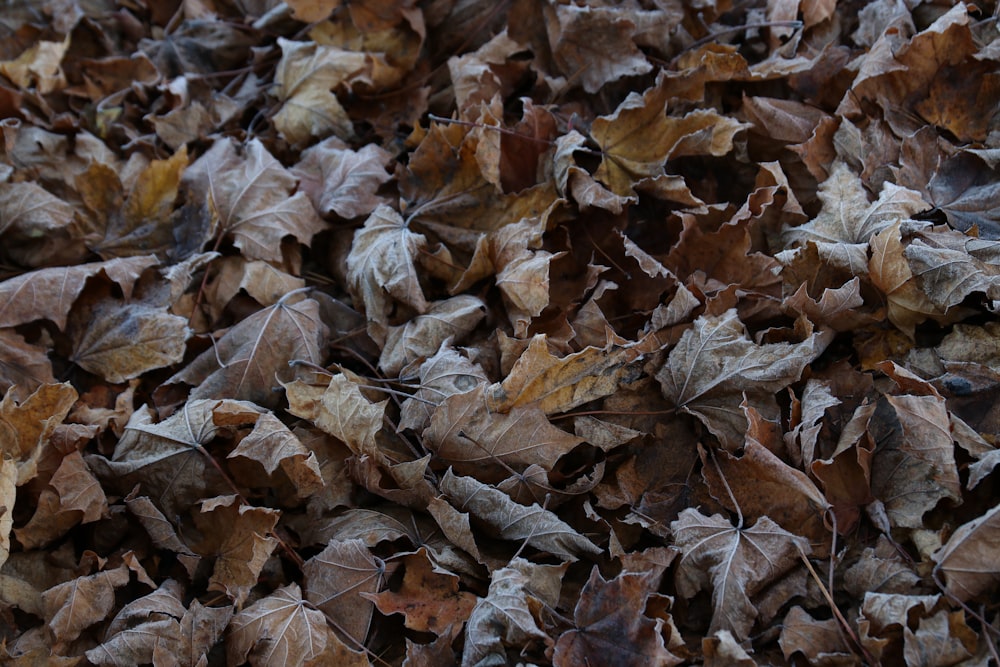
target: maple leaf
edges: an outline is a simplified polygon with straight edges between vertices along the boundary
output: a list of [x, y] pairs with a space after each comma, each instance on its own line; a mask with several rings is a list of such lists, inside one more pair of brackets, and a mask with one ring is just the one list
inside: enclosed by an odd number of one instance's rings
[[465, 474], [474, 474], [481, 479], [490, 479], [503, 474], [511, 468], [521, 469], [534, 464], [550, 470], [560, 457], [584, 441], [552, 425], [536, 406], [516, 407], [504, 414], [490, 410], [486, 385], [481, 385], [471, 391], [447, 397], [432, 413], [430, 425], [423, 433], [424, 442], [439, 458], [453, 466], [456, 471]]
[[172, 365], [182, 360], [186, 349], [185, 343], [191, 334], [185, 318], [168, 313], [166, 308], [140, 302], [124, 304], [112, 298], [94, 305], [90, 310], [88, 319], [75, 336], [75, 347], [70, 359], [81, 367], [102, 377], [109, 382], [120, 383], [139, 376], [148, 371]]
[[101, 479], [113, 479], [122, 489], [130, 489], [140, 483], [144, 493], [149, 495], [165, 516], [173, 518], [223, 483], [221, 477], [207, 460], [203, 447], [214, 439], [219, 429], [212, 421], [212, 410], [218, 402], [214, 400], [189, 401], [172, 416], [156, 424], [149, 408], [137, 410], [126, 425], [124, 434], [118, 442], [111, 461], [95, 454], [85, 457], [88, 464]]
[[226, 457], [233, 458], [239, 457], [257, 461], [271, 476], [280, 468], [292, 483], [300, 497], [306, 497], [320, 490], [324, 484], [315, 453], [309, 450], [292, 431], [272, 413], [260, 411], [257, 406], [235, 401], [227, 401], [213, 410], [213, 421], [221, 426], [253, 424], [252, 429]]
[[642, 54], [631, 39], [637, 30], [626, 12], [610, 7], [585, 7], [558, 5], [555, 10], [555, 20], [546, 21], [555, 60], [567, 77], [579, 77], [585, 92], [595, 93], [605, 84], [623, 77], [643, 74], [652, 70], [652, 65]]
[[401, 587], [394, 591], [384, 591], [377, 594], [362, 593], [363, 597], [371, 600], [382, 614], [404, 613], [406, 627], [421, 632], [430, 632], [440, 636], [449, 636], [459, 631], [478, 600], [474, 594], [459, 590], [459, 576], [435, 567], [424, 548], [405, 557], [405, 569]]
[[168, 380], [166, 384], [183, 383], [193, 386], [189, 399], [218, 398], [231, 398], [250, 401], [263, 407], [277, 407], [281, 394], [272, 390], [289, 372], [289, 361], [300, 360], [319, 365], [324, 361], [323, 346], [329, 332], [319, 315], [319, 304], [312, 298], [302, 298], [301, 293], [289, 293], [272, 305], [244, 319], [227, 331], [213, 348], [205, 351], [187, 366]]
[[656, 376], [665, 397], [680, 409], [696, 416], [729, 450], [741, 445], [746, 428], [746, 420], [739, 407], [745, 395], [748, 404], [769, 420], [776, 415], [775, 393], [798, 380], [803, 368], [822, 352], [829, 338], [818, 331], [799, 344], [777, 343], [758, 345], [749, 340], [744, 326], [733, 308], [720, 316], [701, 316], [695, 322], [693, 328], [685, 332]]
[[86, 652], [88, 660], [99, 665], [115, 665], [148, 663], [170, 665], [200, 665], [210, 649], [221, 637], [234, 612], [232, 607], [205, 607], [194, 599], [186, 609], [182, 603], [183, 588], [175, 580], [167, 579], [157, 590], [124, 606], [108, 627], [105, 642]]
[[86, 233], [84, 238], [89, 248], [106, 259], [145, 254], [174, 255], [175, 232], [171, 224], [174, 206], [183, 172], [188, 163], [187, 147], [182, 147], [173, 156], [165, 160], [155, 160], [146, 165], [130, 183], [125, 183], [114, 169], [103, 163], [93, 163], [87, 171], [76, 178], [76, 188], [87, 210]]
[[[718, 468], [706, 463], [704, 475], [714, 496], [731, 511], [736, 509], [731, 503], [736, 502], [746, 521], [752, 521], [765, 516], [786, 530], [810, 540], [812, 550], [819, 555], [824, 554], [824, 544], [829, 538], [829, 533], [824, 524], [828, 501], [806, 474], [788, 465], [763, 445], [748, 437], [741, 458], [736, 458], [724, 451], [715, 456]], [[760, 418], [749, 409], [751, 421]]]
[[636, 181], [661, 175], [667, 158], [688, 155], [724, 155], [732, 149], [734, 135], [747, 125], [709, 111], [695, 111], [682, 118], [668, 117], [665, 112], [669, 94], [661, 77], [656, 85], [646, 90], [642, 95], [631, 92], [611, 116], [600, 116], [592, 122], [590, 135], [602, 150], [602, 162], [593, 176], [607, 185], [612, 192], [621, 196], [629, 196]]
[[368, 634], [374, 607], [365, 594], [375, 594], [382, 590], [391, 571], [387, 571], [386, 564], [383, 560], [372, 555], [361, 540], [357, 539], [331, 540], [321, 552], [306, 562], [304, 567], [306, 594], [307, 599], [336, 623], [335, 627], [346, 635], [354, 646], [363, 646]]
[[782, 236], [787, 245], [804, 244], [810, 241], [816, 244], [821, 258], [855, 275], [863, 276], [868, 265], [866, 244], [870, 238], [900, 220], [910, 218], [929, 207], [918, 193], [886, 182], [876, 202], [869, 203], [860, 178], [843, 162], [838, 161], [833, 166], [830, 176], [820, 187], [819, 196], [824, 205], [819, 216], [805, 224], [794, 227], [785, 227]]
[[105, 619], [114, 606], [115, 590], [126, 585], [129, 580], [129, 568], [123, 564], [115, 568], [87, 576], [82, 576], [50, 588], [42, 593], [46, 619], [57, 641], [68, 642], [77, 638], [84, 629]]
[[328, 630], [323, 613], [311, 607], [302, 599], [301, 590], [297, 584], [292, 583], [259, 600], [234, 616], [229, 625], [226, 644], [227, 657], [230, 663], [258, 665], [277, 664], [299, 666], [323, 655], [324, 651], [336, 652], [340, 641]]
[[446, 341], [458, 342], [473, 330], [486, 315], [486, 304], [479, 298], [469, 295], [460, 295], [431, 305], [427, 312], [412, 319], [402, 326], [389, 328], [378, 366], [389, 375], [396, 375], [409, 364], [435, 354]]
[[357, 385], [343, 374], [332, 376], [326, 388], [311, 387], [298, 381], [285, 386], [289, 402], [289, 410], [295, 415], [309, 419], [320, 429], [347, 444], [355, 454], [373, 456], [381, 461], [385, 458], [376, 445], [376, 435], [382, 428], [387, 401], [372, 403], [361, 392]]
[[87, 279], [102, 273], [119, 285], [127, 299], [131, 296], [134, 283], [144, 270], [158, 263], [155, 257], [146, 255], [75, 266], [42, 269], [3, 281], [0, 285], [0, 327], [11, 327], [42, 319], [52, 321], [60, 330], [64, 329], [72, 306], [86, 286]]
[[303, 192], [292, 193], [296, 186], [295, 178], [267, 150], [259, 140], [253, 138], [243, 147], [230, 140], [217, 140], [208, 151], [186, 169], [181, 182], [193, 200], [205, 207], [218, 243], [227, 235], [233, 235], [235, 245], [247, 258], [264, 260], [280, 264], [283, 260], [280, 241], [288, 235], [303, 243], [309, 243], [314, 235], [326, 227]]
[[604, 348], [588, 347], [578, 352], [559, 358], [549, 352], [545, 335], [535, 335], [503, 381], [489, 388], [488, 398], [491, 409], [504, 413], [516, 407], [535, 405], [547, 414], [564, 412], [582, 404], [614, 393], [623, 385], [635, 379], [637, 373], [631, 363], [639, 358], [641, 353], [634, 345], [624, 345], [619, 341], [608, 341]]
[[535, 504], [529, 507], [516, 503], [503, 493], [471, 477], [456, 476], [449, 470], [441, 480], [439, 485], [441, 490], [458, 510], [468, 510], [473, 516], [493, 529], [505, 540], [524, 541], [529, 545], [543, 551], [568, 560], [575, 560], [578, 554], [589, 553], [599, 553], [600, 549], [551, 512]]
[[331, 137], [303, 152], [301, 159], [290, 172], [299, 179], [299, 188], [306, 193], [319, 213], [328, 216], [333, 214], [346, 219], [371, 214], [380, 204], [388, 203], [376, 194], [377, 189], [393, 177], [385, 169], [392, 157], [387, 151], [372, 144], [368, 144], [358, 151], [352, 151], [341, 140]]
[[426, 246], [426, 238], [409, 230], [399, 213], [383, 205], [377, 208], [366, 221], [364, 227], [357, 231], [347, 261], [349, 287], [357, 303], [362, 304], [369, 323], [369, 333], [377, 341], [383, 341], [393, 299], [411, 307], [419, 313], [427, 312], [428, 306], [415, 268], [415, 255]]
[[352, 134], [352, 123], [332, 90], [362, 72], [366, 65], [366, 54], [339, 49], [310, 42], [297, 42], [278, 37], [278, 44], [282, 51], [282, 57], [275, 72], [275, 86], [273, 93], [283, 105], [273, 119], [275, 126], [290, 143], [303, 143], [313, 136], [324, 136], [331, 131], [346, 139]]
[[988, 554], [994, 550], [1000, 538], [1000, 506], [992, 508], [980, 516], [960, 526], [943, 546], [932, 555], [935, 565], [934, 570], [935, 576], [943, 576], [946, 591], [960, 600], [967, 601], [994, 589], [1000, 578], [1000, 572]]
[[540, 566], [515, 557], [507, 566], [493, 571], [487, 596], [478, 600], [469, 617], [465, 633], [466, 647], [462, 657], [462, 667], [484, 664], [503, 664], [507, 661], [505, 646], [522, 647], [533, 641], [544, 640], [546, 636], [531, 610], [534, 600], [540, 600], [552, 605], [558, 602], [559, 589], [555, 587], [555, 595], [546, 594], [545, 578], [548, 573]]
[[239, 607], [246, 600], [251, 588], [257, 584], [258, 576], [279, 541], [271, 535], [281, 513], [274, 509], [251, 507], [235, 496], [222, 496], [202, 500], [200, 511], [194, 514], [194, 521], [204, 538], [193, 547], [203, 558], [215, 557], [213, 573], [209, 582], [209, 589], [225, 592]]
[[561, 635], [556, 643], [553, 664], [557, 666], [589, 664], [608, 660], [612, 656], [615, 665], [654, 665], [667, 666], [680, 664], [684, 661], [671, 654], [664, 645], [659, 623], [637, 612], [645, 607], [650, 591], [649, 582], [643, 574], [625, 572], [608, 581], [603, 578], [595, 565], [573, 612], [576, 628]]
[[785, 574], [797, 564], [801, 555], [809, 553], [809, 546], [806, 540], [782, 529], [767, 517], [762, 517], [750, 528], [735, 527], [721, 515], [705, 516], [695, 509], [687, 508], [671, 526], [676, 545], [683, 551], [675, 577], [679, 594], [689, 598], [701, 590], [712, 587], [713, 614], [709, 634], [724, 629], [741, 639], [747, 637], [759, 613], [750, 598], [772, 581]]
[[418, 369], [420, 389], [402, 403], [399, 424], [400, 429], [408, 428], [419, 432], [424, 430], [429, 424], [434, 411], [452, 395], [469, 392], [478, 385], [488, 383], [488, 378], [481, 367], [473, 363], [451, 346], [450, 341], [444, 341], [434, 355], [424, 361]]

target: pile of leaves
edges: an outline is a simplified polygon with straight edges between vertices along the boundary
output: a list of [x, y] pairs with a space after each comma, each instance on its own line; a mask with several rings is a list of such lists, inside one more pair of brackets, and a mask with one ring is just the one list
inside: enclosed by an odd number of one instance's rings
[[998, 665], [1000, 574], [1000, 322], [1000, 44], [995, 3], [675, 0], [374, 0], [13, 0], [0, 13], [0, 657], [9, 665], [505, 665]]

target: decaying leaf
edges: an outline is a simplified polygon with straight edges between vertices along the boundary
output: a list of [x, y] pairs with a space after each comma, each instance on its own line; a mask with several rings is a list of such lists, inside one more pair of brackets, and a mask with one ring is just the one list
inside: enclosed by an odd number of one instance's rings
[[690, 598], [699, 590], [712, 588], [712, 630], [727, 630], [737, 637], [747, 637], [759, 613], [751, 601], [751, 596], [798, 564], [802, 553], [807, 555], [809, 548], [807, 541], [782, 529], [765, 516], [749, 528], [735, 527], [720, 515], [707, 517], [694, 509], [686, 509], [671, 526], [677, 545], [682, 551], [676, 577], [679, 592]]
[[825, 347], [828, 338], [817, 331], [798, 344], [780, 343], [758, 345], [751, 341], [735, 310], [730, 310], [720, 316], [700, 317], [671, 352], [666, 363], [656, 376], [662, 387], [664, 396], [680, 409], [694, 415], [730, 449], [740, 445], [746, 429], [746, 420], [739, 406], [744, 400], [766, 418], [772, 418], [776, 413], [774, 394], [798, 380], [803, 368], [819, 355]]
[[456, 508], [468, 512], [497, 532], [499, 537], [506, 540], [525, 541], [528, 545], [568, 560], [574, 560], [581, 554], [601, 552], [599, 548], [552, 513], [537, 505], [526, 506], [516, 503], [503, 493], [470, 477], [460, 477], [449, 472], [440, 481], [441, 488]]

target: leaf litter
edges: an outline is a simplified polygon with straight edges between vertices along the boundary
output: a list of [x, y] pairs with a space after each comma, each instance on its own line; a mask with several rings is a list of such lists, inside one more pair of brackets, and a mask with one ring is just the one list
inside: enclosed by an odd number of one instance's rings
[[0, 59], [0, 653], [4, 664], [303, 665], [734, 665], [1000, 665], [999, 448], [1000, 178], [1000, 42], [996, 3], [630, 0], [626, 2], [342, 0], [135, 3], [48, 1], [6, 3]]

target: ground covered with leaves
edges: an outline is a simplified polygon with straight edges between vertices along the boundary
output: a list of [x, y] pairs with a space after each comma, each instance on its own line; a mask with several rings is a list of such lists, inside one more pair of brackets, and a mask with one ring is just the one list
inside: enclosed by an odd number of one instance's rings
[[674, 0], [375, 0], [52, 0], [3, 3], [0, 53], [0, 660], [13, 665], [786, 665], [998, 665], [1000, 555], [1000, 321], [1000, 43], [994, 3]]

